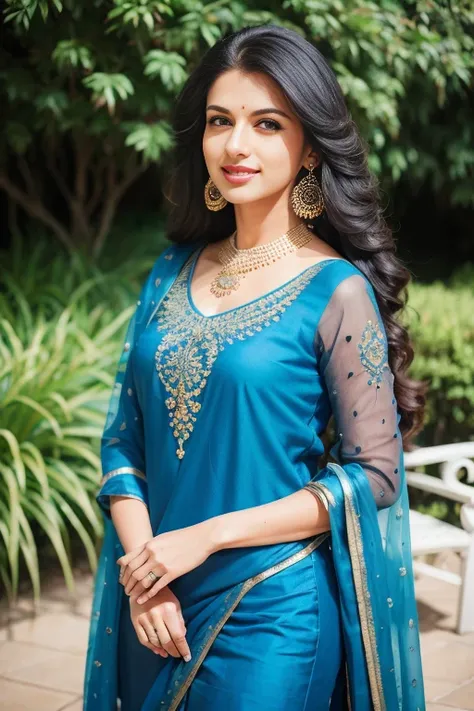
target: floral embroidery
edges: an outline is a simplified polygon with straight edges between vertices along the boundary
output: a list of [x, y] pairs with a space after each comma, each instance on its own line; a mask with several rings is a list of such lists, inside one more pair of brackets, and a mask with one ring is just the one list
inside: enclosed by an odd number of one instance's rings
[[188, 297], [187, 282], [194, 254], [191, 256], [157, 310], [158, 330], [164, 332], [163, 340], [158, 347], [155, 356], [156, 368], [160, 379], [170, 396], [165, 402], [169, 410], [170, 426], [178, 443], [176, 454], [180, 460], [184, 457], [185, 451], [183, 446], [193, 430], [201, 404], [198, 399], [205, 387], [218, 354], [227, 346], [252, 336], [279, 321], [281, 316], [311, 280], [328, 262], [322, 262], [310, 267], [280, 288], [249, 303], [210, 317], [200, 314], [191, 307]]
[[367, 385], [372, 385], [374, 379], [379, 384], [382, 380], [382, 375], [384, 370], [388, 368], [388, 355], [386, 342], [382, 331], [378, 323], [373, 324], [372, 320], [369, 320], [362, 334], [361, 340], [358, 345], [362, 365], [370, 377]]

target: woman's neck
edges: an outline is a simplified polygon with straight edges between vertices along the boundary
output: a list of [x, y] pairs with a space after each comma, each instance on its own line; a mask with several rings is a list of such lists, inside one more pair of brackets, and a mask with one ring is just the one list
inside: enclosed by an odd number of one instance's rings
[[289, 208], [278, 210], [276, 205], [271, 211], [266, 211], [257, 205], [247, 205], [235, 205], [236, 229], [236, 245], [238, 249], [249, 249], [258, 245], [262, 245], [273, 241], [277, 239], [286, 232], [302, 222], [301, 218], [297, 217]]

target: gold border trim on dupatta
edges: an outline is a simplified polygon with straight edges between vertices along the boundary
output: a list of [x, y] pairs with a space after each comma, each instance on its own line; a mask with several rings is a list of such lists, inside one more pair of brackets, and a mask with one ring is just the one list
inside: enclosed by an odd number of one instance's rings
[[331, 491], [324, 486], [324, 484], [313, 482], [311, 481], [302, 488], [307, 489], [321, 500], [324, 506], [325, 505], [327, 509], [329, 505], [335, 506], [336, 502], [334, 497]]
[[[326, 509], [329, 510], [329, 505], [335, 506], [336, 502], [332, 492], [322, 484], [317, 483], [310, 481], [303, 487], [309, 491], [322, 502]], [[351, 711], [352, 707], [350, 694], [349, 673], [347, 662], [345, 665], [345, 674], [347, 711]]]
[[[362, 538], [358, 514], [355, 509], [352, 497], [352, 492], [344, 477], [338, 477], [343, 489], [348, 542], [361, 625], [361, 629], [365, 652], [374, 711], [386, 711], [386, 707], [375, 632], [371, 602], [367, 582], [367, 573], [365, 563]], [[333, 507], [337, 504], [331, 491], [322, 482], [311, 482], [304, 488], [320, 492]], [[338, 465], [328, 464], [328, 467], [337, 467]]]
[[244, 582], [238, 595], [229, 608], [215, 625], [212, 633], [207, 641], [190, 673], [179, 689], [167, 708], [167, 711], [176, 711], [185, 694], [188, 690], [208, 652], [218, 634], [240, 601], [249, 590], [258, 583], [303, 559], [321, 545], [329, 536], [330, 532], [325, 532], [316, 537], [307, 546], [288, 558], [272, 566], [266, 570], [248, 579]]

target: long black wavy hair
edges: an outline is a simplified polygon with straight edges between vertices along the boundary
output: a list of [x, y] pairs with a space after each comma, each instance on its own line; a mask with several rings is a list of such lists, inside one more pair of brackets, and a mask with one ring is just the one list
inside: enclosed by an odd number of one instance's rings
[[[360, 270], [373, 286], [387, 335], [390, 367], [394, 375], [394, 391], [401, 417], [399, 425], [405, 450], [411, 448], [411, 439], [423, 426], [426, 384], [409, 378], [405, 373], [415, 356], [407, 330], [394, 316], [405, 307], [411, 274], [397, 257], [393, 235], [385, 221], [380, 203], [378, 182], [368, 169], [367, 147], [348, 111], [341, 88], [333, 71], [319, 50], [296, 32], [286, 28], [268, 24], [242, 29], [223, 38], [208, 50], [185, 84], [175, 103], [172, 121], [176, 141], [171, 171], [164, 194], [170, 203], [166, 237], [175, 244], [204, 239], [209, 243], [221, 240], [236, 229], [233, 203], [218, 212], [209, 212], [204, 201], [204, 187], [209, 177], [202, 150], [202, 139], [206, 123], [206, 99], [210, 87], [223, 72], [236, 69], [248, 74], [257, 72], [265, 74], [276, 82], [302, 124], [307, 141], [322, 159], [315, 171], [324, 196], [325, 210], [319, 218], [305, 221], [314, 232]], [[296, 177], [295, 185], [306, 172], [303, 167]]]

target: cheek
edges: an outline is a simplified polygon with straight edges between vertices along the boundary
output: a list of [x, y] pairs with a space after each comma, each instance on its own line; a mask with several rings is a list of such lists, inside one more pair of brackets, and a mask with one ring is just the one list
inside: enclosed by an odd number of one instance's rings
[[205, 159], [212, 160], [220, 160], [225, 146], [225, 144], [221, 136], [217, 134], [213, 135], [205, 131], [203, 135], [202, 144], [202, 148]]
[[260, 161], [263, 168], [262, 177], [265, 187], [270, 187], [276, 190], [283, 188], [293, 179], [295, 172], [295, 162], [288, 153], [287, 150], [280, 145], [279, 147], [275, 146], [259, 154]]
[[214, 174], [214, 179], [217, 178], [216, 172], [218, 166], [221, 164], [224, 150], [224, 148], [220, 141], [215, 139], [217, 137], [208, 138], [204, 137], [202, 143], [202, 150], [205, 164], [209, 174]]
[[282, 176], [288, 178], [295, 175], [298, 170], [298, 164], [302, 151], [301, 143], [296, 136], [287, 130], [272, 137], [261, 143], [257, 153], [261, 159], [262, 165], [271, 170], [275, 170]]

